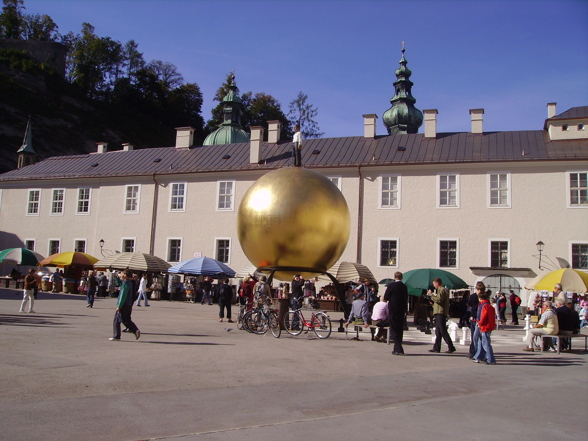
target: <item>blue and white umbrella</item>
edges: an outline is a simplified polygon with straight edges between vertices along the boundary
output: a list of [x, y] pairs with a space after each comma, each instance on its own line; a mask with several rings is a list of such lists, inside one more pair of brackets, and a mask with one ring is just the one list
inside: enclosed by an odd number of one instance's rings
[[228, 277], [235, 277], [236, 273], [235, 271], [225, 264], [214, 259], [206, 257], [199, 257], [186, 260], [170, 267], [168, 270], [169, 273], [174, 273], [196, 275], [216, 276], [220, 275], [224, 275]]

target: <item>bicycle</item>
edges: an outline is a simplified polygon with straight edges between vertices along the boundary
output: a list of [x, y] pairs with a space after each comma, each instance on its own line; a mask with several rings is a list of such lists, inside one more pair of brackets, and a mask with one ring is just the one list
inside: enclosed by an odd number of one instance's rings
[[248, 311], [247, 310], [252, 304], [253, 306], [253, 302], [247, 302], [244, 304], [240, 304], [239, 307], [239, 312], [237, 320], [237, 329], [241, 330], [244, 329], [250, 332], [252, 332], [245, 328], [245, 324], [243, 320], [244, 317]]
[[288, 313], [283, 316], [283, 324], [285, 329], [289, 334], [294, 336], [298, 335], [303, 331], [305, 326], [308, 328], [312, 328], [316, 336], [321, 339], [325, 339], [329, 337], [331, 333], [331, 321], [328, 315], [324, 312], [312, 312], [310, 322], [305, 319], [297, 301], [294, 309], [290, 309]]
[[281, 329], [277, 315], [275, 311], [269, 308], [269, 305], [265, 304], [266, 305], [259, 306], [245, 313], [243, 320], [243, 328], [250, 332], [260, 335], [266, 334], [269, 328], [272, 334], [275, 338], [279, 338], [281, 334]]

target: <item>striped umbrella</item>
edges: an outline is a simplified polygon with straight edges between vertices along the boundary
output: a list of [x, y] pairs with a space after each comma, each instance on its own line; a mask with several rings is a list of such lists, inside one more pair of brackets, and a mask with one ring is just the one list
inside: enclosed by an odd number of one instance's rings
[[352, 281], [356, 282], [367, 279], [373, 284], [377, 284], [377, 281], [371, 271], [367, 266], [353, 262], [340, 262], [329, 269], [328, 272], [332, 274], [340, 282], [345, 282]]
[[11, 248], [0, 251], [0, 263], [4, 263], [14, 265], [36, 266], [44, 258], [40, 254], [25, 248]]
[[96, 262], [95, 261], [94, 268], [99, 269], [112, 269], [123, 270], [128, 269], [137, 271], [158, 272], [166, 272], [171, 265], [162, 259], [156, 256], [150, 254], [144, 253], [123, 252], [114, 254]]

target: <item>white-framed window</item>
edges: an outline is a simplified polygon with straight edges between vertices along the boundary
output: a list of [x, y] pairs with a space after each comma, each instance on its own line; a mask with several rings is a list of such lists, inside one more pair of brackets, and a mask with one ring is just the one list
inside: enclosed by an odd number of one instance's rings
[[584, 270], [588, 270], [588, 242], [571, 242], [571, 266], [573, 269]]
[[440, 268], [452, 268], [457, 269], [459, 260], [458, 247], [458, 239], [439, 239], [438, 244], [438, 257], [439, 255], [438, 266]]
[[60, 252], [61, 246], [60, 247], [61, 241], [60, 239], [49, 239], [48, 244], [48, 255], [52, 255]]
[[568, 185], [569, 193], [568, 207], [575, 208], [588, 208], [588, 172], [568, 172], [569, 177], [567, 181]]
[[490, 239], [490, 267], [495, 268], [508, 268], [510, 259], [509, 258], [510, 247], [509, 246], [509, 239]]
[[337, 186], [337, 187], [341, 192], [341, 181], [342, 181], [341, 177], [337, 176], [327, 176], [327, 178]]
[[135, 245], [136, 239], [134, 238], [122, 238], [122, 246], [121, 248], [123, 252], [135, 252]]
[[438, 196], [437, 201], [437, 208], [459, 208], [459, 174], [454, 173], [450, 174], [437, 174], [437, 192]]
[[124, 213], [138, 213], [139, 211], [140, 189], [140, 185], [127, 185], [125, 188], [125, 200]]
[[488, 195], [488, 204], [489, 208], [511, 208], [511, 177], [510, 173], [504, 172], [493, 172], [488, 174], [488, 186], [489, 190]]
[[52, 191], [51, 210], [50, 215], [63, 215], [64, 210], [65, 194], [65, 189], [53, 189]]
[[26, 249], [33, 251], [35, 251], [36, 247], [36, 240], [34, 239], [26, 239], [23, 241]]
[[75, 252], [79, 252], [86, 253], [86, 239], [74, 239], [74, 250]]
[[185, 205], [186, 191], [187, 183], [170, 183], [170, 211], [185, 211]]
[[168, 238], [168, 262], [180, 262], [182, 253], [182, 238]]
[[228, 264], [230, 261], [230, 248], [231, 242], [230, 238], [215, 238], [215, 255], [216, 260], [220, 261], [220, 262]]
[[78, 191], [77, 210], [77, 214], [82, 214], [86, 215], [90, 214], [90, 208], [91, 188], [79, 188]]
[[234, 193], [235, 181], [218, 181], [217, 186], [218, 203], [217, 204], [217, 211], [232, 211], [233, 209]]
[[384, 209], [399, 209], [401, 205], [401, 175], [380, 175], [380, 203], [379, 208]]
[[398, 268], [398, 238], [386, 238], [384, 239], [379, 239], [379, 267], [394, 268]]
[[27, 215], [32, 216], [39, 216], [40, 199], [41, 189], [29, 189], [28, 193], [27, 210]]

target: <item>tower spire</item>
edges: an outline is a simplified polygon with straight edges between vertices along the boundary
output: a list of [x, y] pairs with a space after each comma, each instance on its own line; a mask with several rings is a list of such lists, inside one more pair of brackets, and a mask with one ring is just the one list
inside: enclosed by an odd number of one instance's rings
[[418, 128], [422, 125], [423, 119], [423, 113], [414, 106], [416, 100], [412, 95], [411, 91], [413, 84], [409, 79], [412, 74], [411, 70], [406, 66], [408, 62], [405, 57], [405, 43], [403, 40], [402, 45], [400, 66], [395, 72], [397, 79], [394, 83], [395, 91], [394, 97], [390, 100], [392, 107], [385, 112], [382, 119], [387, 129], [389, 134], [411, 134], [418, 133]]
[[21, 168], [32, 163], [36, 162], [37, 155], [32, 145], [32, 134], [31, 115], [29, 117], [22, 145], [17, 152], [18, 154], [17, 168]]

